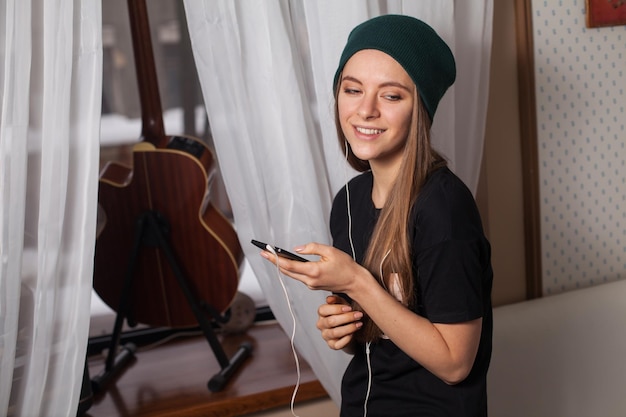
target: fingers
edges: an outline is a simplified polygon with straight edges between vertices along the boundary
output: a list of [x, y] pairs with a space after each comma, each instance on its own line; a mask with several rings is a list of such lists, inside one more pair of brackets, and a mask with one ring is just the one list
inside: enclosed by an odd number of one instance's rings
[[354, 333], [362, 327], [362, 321], [363, 313], [359, 311], [353, 311], [346, 301], [338, 296], [332, 295], [327, 297], [327, 304], [321, 305], [318, 309], [319, 318], [317, 323], [317, 327], [321, 332], [322, 337], [332, 349], [341, 349], [347, 346], [350, 342]]
[[304, 245], [297, 246], [293, 249], [297, 254], [304, 255], [316, 255], [320, 257], [320, 259], [325, 259], [337, 253], [342, 253], [337, 249], [328, 245], [315, 242], [311, 242]]
[[261, 256], [279, 267], [281, 273], [286, 275], [303, 283], [310, 289], [316, 290], [327, 289], [320, 285], [318, 279], [320, 275], [320, 267], [317, 262], [304, 262], [291, 260], [278, 256], [267, 251], [262, 251]]
[[339, 293], [349, 293], [360, 275], [371, 275], [367, 270], [358, 264], [346, 253], [331, 246], [315, 243], [309, 243], [293, 250], [302, 255], [316, 255], [320, 257], [318, 261], [300, 262], [277, 257], [267, 251], [262, 251], [261, 256], [279, 266], [280, 272], [303, 283], [311, 290], [326, 290]]
[[[331, 330], [346, 326], [347, 325], [353, 324], [357, 329], [360, 328], [363, 313], [359, 311], [343, 311], [339, 314], [327, 315], [328, 316], [320, 315], [317, 324], [318, 329], [322, 331]], [[330, 332], [329, 335], [333, 335], [336, 333]], [[338, 333], [335, 337], [339, 336]]]
[[349, 305], [348, 301], [344, 298], [338, 295], [334, 294], [327, 296], [326, 299], [327, 304], [340, 304]]
[[342, 338], [329, 340], [327, 341], [327, 345], [332, 349], [336, 350], [340, 350], [346, 348], [351, 343], [353, 336], [354, 335], [350, 334]]
[[[290, 270], [298, 270], [298, 266], [309, 264], [309, 262], [305, 262], [288, 259], [284, 257], [279, 256], [275, 253], [273, 253], [268, 250], [264, 250], [260, 252], [261, 256], [266, 259], [273, 263], [274, 265], [278, 265], [281, 269]], [[313, 262], [310, 263], [313, 264]]]
[[328, 246], [326, 245], [319, 244], [315, 242], [311, 242], [304, 245], [295, 246], [294, 251], [299, 254], [314, 254], [321, 255], [320, 251], [322, 251], [324, 247]]
[[335, 295], [330, 295], [326, 297], [326, 304], [321, 305], [318, 309], [318, 314], [320, 317], [324, 317], [336, 315], [352, 311], [351, 306], [342, 297]]
[[333, 349], [342, 349], [350, 343], [354, 334], [362, 327], [362, 323], [359, 321], [353, 321], [344, 325], [332, 328], [322, 328], [321, 333], [322, 338], [326, 341], [327, 345]]

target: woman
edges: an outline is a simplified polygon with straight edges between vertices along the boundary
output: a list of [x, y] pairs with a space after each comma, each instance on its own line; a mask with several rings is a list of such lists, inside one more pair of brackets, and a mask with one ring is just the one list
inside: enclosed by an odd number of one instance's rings
[[[470, 191], [446, 166], [445, 160], [430, 146], [430, 128], [439, 100], [455, 79], [456, 69], [451, 51], [431, 27], [413, 17], [386, 15], [364, 22], [352, 31], [342, 54], [335, 78], [337, 129], [340, 143], [350, 164], [362, 173], [350, 181], [335, 197], [330, 218], [333, 247], [312, 243], [293, 249], [300, 254], [319, 255], [317, 262], [278, 261], [282, 272], [316, 290], [328, 290], [334, 292], [318, 310], [318, 329], [331, 349], [343, 349], [354, 354], [343, 378], [341, 416], [487, 416], [486, 376], [491, 354], [492, 313], [490, 296], [492, 281], [489, 244], [484, 235], [479, 214]], [[277, 262], [273, 254], [263, 251], [264, 258]]]

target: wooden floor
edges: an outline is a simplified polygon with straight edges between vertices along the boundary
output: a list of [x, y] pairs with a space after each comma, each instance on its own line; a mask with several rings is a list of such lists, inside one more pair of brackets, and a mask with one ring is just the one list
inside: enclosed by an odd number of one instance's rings
[[[274, 321], [267, 324], [256, 324], [244, 334], [221, 337], [225, 352], [230, 357], [244, 341], [253, 345], [252, 354], [221, 392], [213, 393], [208, 390], [206, 382], [221, 369], [207, 341], [202, 335], [178, 336], [175, 340], [150, 348], [140, 348], [136, 354], [136, 358], [103, 392], [94, 397], [93, 404], [84, 417], [169, 416], [217, 416], [221, 417], [238, 416], [286, 405], [290, 402], [297, 376], [296, 366], [288, 337]], [[301, 381], [296, 400], [298, 402], [327, 397], [326, 393], [308, 365], [300, 357]], [[92, 378], [104, 368], [104, 356], [96, 355], [88, 359], [89, 372]]]

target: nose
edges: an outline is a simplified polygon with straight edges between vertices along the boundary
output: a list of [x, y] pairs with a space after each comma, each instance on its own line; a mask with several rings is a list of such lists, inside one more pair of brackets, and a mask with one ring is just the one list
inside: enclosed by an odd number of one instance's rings
[[379, 115], [379, 111], [377, 105], [377, 99], [376, 94], [365, 94], [362, 99], [357, 110], [357, 113], [362, 119], [367, 120], [378, 117]]

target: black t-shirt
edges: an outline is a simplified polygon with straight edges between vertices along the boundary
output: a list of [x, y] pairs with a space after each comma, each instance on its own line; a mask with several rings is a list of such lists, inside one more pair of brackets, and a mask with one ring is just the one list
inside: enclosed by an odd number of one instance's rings
[[[459, 384], [449, 386], [413, 360], [387, 338], [371, 344], [370, 358], [373, 380], [367, 406], [368, 417], [423, 416], [441, 416], [460, 417], [487, 416], [486, 377], [491, 355], [492, 327], [491, 291], [493, 275], [490, 259], [490, 245], [484, 235], [480, 218], [473, 196], [461, 180], [447, 168], [441, 168], [431, 174], [419, 195], [411, 214], [409, 230], [413, 254], [413, 267], [416, 274], [415, 296], [417, 301], [414, 311], [434, 323], [454, 323], [470, 321], [482, 317], [482, 332], [477, 356], [469, 376]], [[361, 263], [379, 213], [371, 199], [373, 179], [371, 172], [366, 172], [349, 181], [350, 217], [348, 211], [345, 186], [335, 197], [330, 218], [330, 227], [334, 246], [352, 255], [349, 234], [349, 216], [352, 224], [352, 238], [357, 262]], [[343, 377], [341, 417], [362, 416], [367, 389], [368, 369], [365, 349], [362, 344], [357, 349]]]

